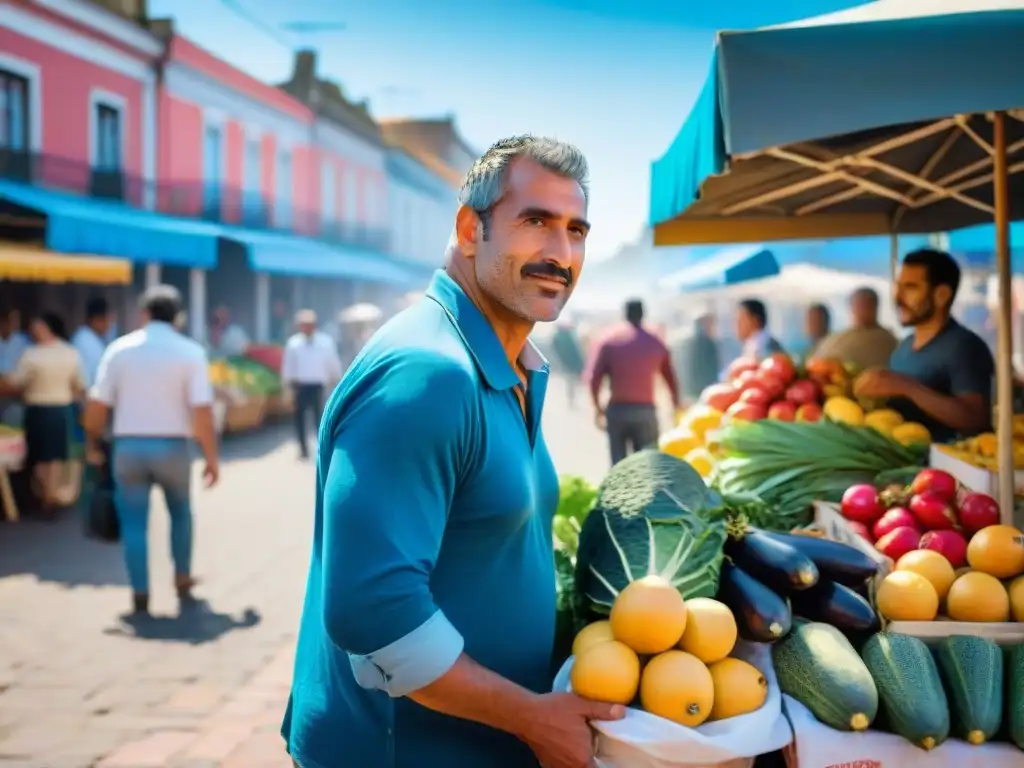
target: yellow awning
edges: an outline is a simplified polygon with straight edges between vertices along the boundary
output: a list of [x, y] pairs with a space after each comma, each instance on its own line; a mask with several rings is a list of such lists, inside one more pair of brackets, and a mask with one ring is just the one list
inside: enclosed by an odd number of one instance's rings
[[0, 279], [21, 282], [114, 284], [130, 284], [132, 280], [132, 265], [129, 260], [89, 255], [64, 255], [51, 252], [36, 246], [11, 243], [0, 243]]

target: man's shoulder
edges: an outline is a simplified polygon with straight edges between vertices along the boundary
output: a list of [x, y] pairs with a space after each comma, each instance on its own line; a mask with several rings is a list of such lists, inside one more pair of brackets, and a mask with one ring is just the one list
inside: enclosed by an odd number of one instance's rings
[[425, 389], [444, 386], [456, 387], [456, 392], [463, 387], [477, 386], [479, 381], [474, 360], [465, 342], [446, 313], [437, 304], [437, 311], [417, 305], [397, 315], [382, 326], [366, 345], [346, 378], [352, 377], [353, 382], [367, 378], [382, 382], [411, 383]]
[[979, 356], [991, 358], [992, 356], [991, 350], [982, 337], [969, 328], [958, 323], [951, 329], [950, 338], [950, 342], [960, 354], [981, 355]]

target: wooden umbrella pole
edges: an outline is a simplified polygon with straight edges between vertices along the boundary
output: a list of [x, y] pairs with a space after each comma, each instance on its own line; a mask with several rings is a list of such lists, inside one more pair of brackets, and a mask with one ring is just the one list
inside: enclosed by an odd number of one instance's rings
[[995, 241], [995, 251], [998, 287], [997, 384], [996, 390], [998, 410], [997, 424], [998, 444], [999, 500], [1004, 520], [1012, 520], [1015, 496], [1013, 436], [1013, 389], [1012, 278], [1010, 261], [1008, 175], [1005, 112], [995, 112], [993, 118]]

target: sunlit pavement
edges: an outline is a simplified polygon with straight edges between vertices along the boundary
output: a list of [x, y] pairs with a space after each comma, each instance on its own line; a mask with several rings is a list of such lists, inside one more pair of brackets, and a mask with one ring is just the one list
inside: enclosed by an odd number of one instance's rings
[[[180, 617], [173, 593], [163, 505], [155, 502], [151, 522], [152, 620], [130, 626], [118, 618], [130, 602], [119, 548], [84, 540], [74, 519], [51, 524], [30, 521], [0, 527], [0, 765], [22, 768], [214, 768], [288, 768], [278, 729], [286, 698], [308, 559], [314, 494], [312, 464], [296, 461], [296, 450], [283, 426], [229, 443], [220, 486], [195, 493], [196, 573], [204, 580], [196, 594], [209, 602]], [[607, 465], [606, 437], [595, 426], [582, 388], [573, 409], [567, 406], [565, 381], [554, 379], [549, 390], [543, 429], [559, 470], [599, 479]]]

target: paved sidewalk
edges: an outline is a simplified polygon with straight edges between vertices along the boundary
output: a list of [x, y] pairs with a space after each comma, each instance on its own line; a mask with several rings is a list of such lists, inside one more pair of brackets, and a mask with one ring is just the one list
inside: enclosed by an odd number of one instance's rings
[[[177, 618], [162, 503], [155, 498], [151, 524], [152, 620], [131, 627], [118, 619], [130, 600], [119, 547], [84, 540], [74, 519], [49, 524], [27, 521], [0, 530], [0, 768], [290, 768], [278, 730], [289, 686], [295, 637], [308, 564], [314, 497], [314, 465], [300, 462], [284, 428], [230, 441], [219, 487], [195, 493], [196, 572], [204, 581], [196, 593], [210, 602], [202, 609]], [[599, 479], [607, 465], [606, 437], [594, 427], [582, 390], [575, 410], [566, 406], [564, 381], [552, 381], [545, 418], [545, 433], [558, 469]]]
[[290, 766], [277, 732], [286, 698], [309, 549], [314, 492], [312, 464], [297, 462], [295, 451], [279, 429], [229, 444], [221, 485], [195, 494], [196, 573], [205, 580], [196, 593], [210, 602], [177, 619], [162, 502], [155, 500], [150, 522], [154, 619], [131, 626], [117, 619], [130, 602], [119, 547], [84, 541], [73, 518], [50, 524], [29, 521], [0, 529], [0, 757], [0, 765], [27, 768], [116, 768], [230, 766], [253, 768]]

